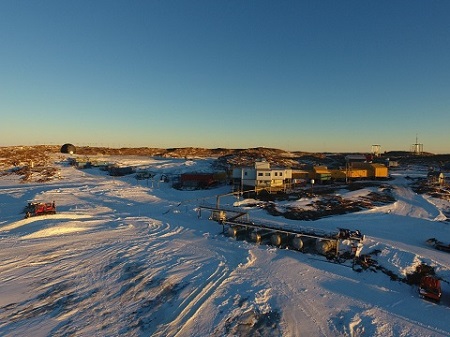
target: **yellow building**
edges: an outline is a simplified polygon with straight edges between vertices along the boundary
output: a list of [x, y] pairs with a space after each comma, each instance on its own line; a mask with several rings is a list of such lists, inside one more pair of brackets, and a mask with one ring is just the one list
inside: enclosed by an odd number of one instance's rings
[[376, 163], [362, 163], [356, 162], [351, 164], [350, 168], [353, 169], [367, 170], [367, 174], [366, 177], [371, 178], [386, 178], [389, 176], [388, 173], [388, 168], [384, 164]]
[[341, 181], [345, 180], [347, 176], [346, 171], [345, 169], [334, 169], [332, 170], [331, 171], [331, 178], [334, 180]]
[[[361, 179], [380, 179], [389, 178], [388, 167], [382, 164], [376, 163], [353, 163], [346, 168], [337, 169], [333, 169], [329, 170], [331, 175], [331, 179], [341, 181], [348, 179], [354, 179], [352, 180]], [[314, 174], [315, 170], [311, 173]]]
[[360, 179], [367, 178], [369, 177], [368, 170], [369, 169], [365, 169], [349, 168], [347, 172], [347, 174], [348, 178], [355, 179]]
[[330, 181], [332, 176], [331, 172], [327, 167], [323, 166], [315, 166], [317, 167], [313, 167], [310, 178], [313, 179], [317, 180], [315, 181], [317, 182], [324, 183], [322, 182]]
[[373, 163], [375, 164], [371, 164], [373, 168], [375, 178], [389, 178], [388, 167], [382, 164], [381, 164]]

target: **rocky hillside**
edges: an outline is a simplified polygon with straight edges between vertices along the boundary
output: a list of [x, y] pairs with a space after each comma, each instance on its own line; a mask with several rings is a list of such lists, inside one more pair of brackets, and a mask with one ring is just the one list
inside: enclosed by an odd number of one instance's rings
[[[300, 168], [305, 165], [324, 165], [328, 167], [336, 167], [345, 165], [344, 158], [346, 154], [336, 154], [312, 153], [297, 151], [291, 152], [279, 149], [261, 147], [242, 149], [236, 149], [216, 148], [212, 149], [191, 147], [171, 148], [166, 149], [145, 147], [135, 148], [118, 148], [88, 147], [76, 147], [77, 156], [94, 156], [99, 155], [128, 156], [132, 155], [139, 156], [165, 157], [172, 158], [216, 158], [219, 166], [251, 165], [256, 159], [263, 158], [273, 165], [295, 168]], [[0, 147], [0, 170], [30, 166], [49, 166], [50, 155], [60, 154], [61, 145], [37, 145], [35, 146], [20, 146]], [[450, 162], [450, 155], [439, 155], [427, 154], [423, 156], [412, 156], [405, 152], [401, 155], [397, 153], [387, 153], [384, 157], [389, 157], [393, 160], [397, 160], [402, 164], [424, 164], [437, 167], [443, 167]], [[62, 154], [60, 158], [66, 158]]]
[[[178, 158], [203, 158], [201, 157], [217, 158], [220, 163], [226, 163], [232, 165], [244, 165], [252, 163], [255, 159], [264, 158], [271, 163], [284, 166], [295, 166], [298, 162], [298, 158], [304, 156], [312, 156], [318, 159], [323, 158], [323, 155], [309, 154], [301, 152], [290, 152], [278, 149], [266, 148], [262, 147], [246, 149], [231, 149], [219, 148], [211, 149], [190, 147], [180, 148], [169, 148], [167, 149], [143, 147], [139, 148], [115, 148], [93, 147], [76, 147], [76, 156], [94, 156], [99, 155], [128, 156], [132, 155], [139, 156], [148, 156]], [[50, 154], [59, 154], [61, 147], [53, 145], [37, 145], [35, 146], [22, 146], [0, 147], [0, 169], [8, 169], [16, 167], [31, 166], [45, 166], [49, 164]]]

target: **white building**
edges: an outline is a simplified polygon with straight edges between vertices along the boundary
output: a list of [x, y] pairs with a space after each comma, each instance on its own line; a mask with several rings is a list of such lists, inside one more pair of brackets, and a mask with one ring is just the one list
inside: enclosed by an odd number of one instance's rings
[[237, 167], [233, 168], [232, 176], [234, 188], [236, 190], [266, 189], [270, 192], [284, 190], [291, 186], [292, 178], [292, 169], [276, 167], [271, 168], [269, 163], [263, 159], [259, 161], [256, 161], [253, 167]]

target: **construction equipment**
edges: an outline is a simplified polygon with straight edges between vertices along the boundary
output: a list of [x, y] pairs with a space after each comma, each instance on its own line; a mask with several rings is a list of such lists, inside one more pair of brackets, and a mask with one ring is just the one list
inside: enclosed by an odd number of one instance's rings
[[440, 281], [436, 276], [432, 275], [426, 275], [421, 278], [418, 290], [419, 292], [419, 296], [423, 298], [429, 299], [436, 302], [440, 302], [441, 295], [442, 293], [441, 288]]
[[27, 206], [25, 208], [25, 218], [36, 216], [51, 214], [56, 214], [56, 206], [54, 201], [50, 203], [36, 202], [29, 202]]

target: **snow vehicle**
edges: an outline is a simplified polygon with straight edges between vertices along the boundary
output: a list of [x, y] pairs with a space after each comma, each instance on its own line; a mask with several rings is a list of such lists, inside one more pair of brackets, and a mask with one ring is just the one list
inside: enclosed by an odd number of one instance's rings
[[55, 203], [54, 201], [50, 203], [36, 202], [29, 202], [28, 204], [25, 208], [25, 218], [28, 218], [33, 216], [37, 216], [49, 214], [56, 214], [56, 208]]
[[436, 302], [440, 302], [441, 295], [442, 293], [441, 288], [440, 281], [436, 276], [430, 275], [426, 275], [421, 278], [418, 290], [419, 292], [420, 297], [432, 300]]
[[351, 230], [344, 228], [338, 228], [339, 231], [337, 237], [343, 239], [355, 239], [363, 241], [365, 237], [364, 236], [359, 230]]
[[432, 239], [427, 240], [427, 243], [432, 244], [435, 249], [444, 251], [449, 252], [450, 252], [450, 244], [446, 244], [434, 238], [430, 238]]

